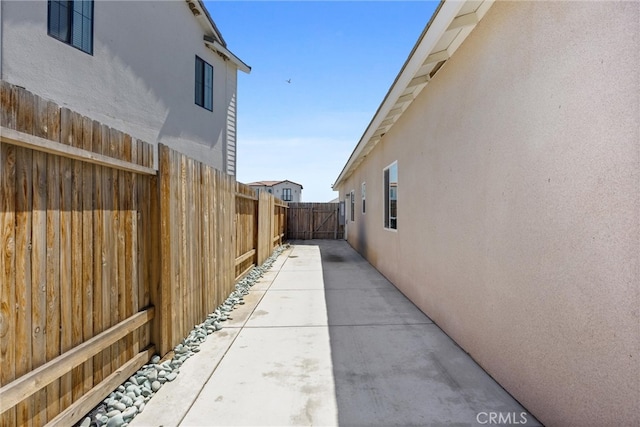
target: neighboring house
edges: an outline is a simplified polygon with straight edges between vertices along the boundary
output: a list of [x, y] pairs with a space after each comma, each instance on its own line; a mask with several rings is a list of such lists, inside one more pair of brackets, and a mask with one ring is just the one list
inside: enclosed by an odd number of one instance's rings
[[59, 104], [152, 144], [163, 143], [198, 160], [235, 176], [236, 166], [236, 102], [238, 70], [249, 73], [250, 68], [227, 49], [226, 43], [200, 0], [174, 1], [3, 1], [0, 6], [0, 78]]
[[274, 195], [284, 201], [291, 202], [301, 202], [301, 196], [303, 186], [297, 183], [287, 180], [281, 181], [260, 181], [247, 184], [257, 191], [264, 191]]
[[[640, 425], [640, 184], [639, 132], [640, 2], [502, 2], [445, 0], [439, 6], [333, 186], [348, 202], [347, 240], [545, 425]], [[489, 401], [478, 403], [478, 411], [498, 411]]]

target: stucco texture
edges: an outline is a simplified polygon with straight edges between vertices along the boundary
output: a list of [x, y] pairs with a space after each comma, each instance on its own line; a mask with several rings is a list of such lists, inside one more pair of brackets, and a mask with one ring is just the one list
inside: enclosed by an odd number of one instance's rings
[[[353, 174], [340, 187], [341, 200], [352, 189], [356, 190], [356, 219], [348, 224], [348, 241], [432, 319], [546, 426], [640, 425], [640, 373], [640, 111], [639, 50], [640, 2], [496, 2], [473, 32]], [[398, 232], [383, 230], [382, 169], [398, 160]], [[362, 216], [359, 191], [362, 181], [367, 183], [367, 213]]]
[[[205, 46], [203, 39], [206, 29], [202, 28], [184, 1], [99, 1], [94, 4], [94, 50], [90, 55], [47, 35], [47, 1], [6, 1], [2, 0], [2, 79], [77, 112], [155, 145], [160, 142], [223, 171], [226, 167], [227, 111], [235, 106], [237, 68]], [[194, 95], [196, 54], [214, 67], [214, 83], [213, 112], [196, 105]]]

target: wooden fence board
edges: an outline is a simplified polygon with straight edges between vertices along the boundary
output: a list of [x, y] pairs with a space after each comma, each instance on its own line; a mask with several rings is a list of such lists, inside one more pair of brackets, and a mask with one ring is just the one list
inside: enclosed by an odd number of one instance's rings
[[[148, 206], [149, 206], [149, 197], [145, 196], [150, 194], [150, 179], [135, 179], [135, 184], [136, 188], [134, 193], [136, 208], [132, 213], [136, 222], [137, 244], [137, 254], [138, 308], [134, 307], [134, 312], [149, 305], [149, 295], [151, 283], [151, 279], [147, 273], [149, 267], [150, 267], [148, 251], [148, 239], [152, 233], [147, 232], [150, 222]], [[147, 152], [142, 141], [136, 140], [135, 146], [132, 143], [132, 152], [136, 151], [136, 156], [131, 158], [145, 166], [149, 165], [146, 158]], [[139, 330], [138, 347], [138, 351], [140, 350], [150, 342], [150, 325], [146, 325]]]
[[[202, 277], [203, 283], [210, 283], [211, 266], [210, 235], [211, 231], [210, 224], [209, 199], [209, 191], [207, 191], [209, 184], [210, 186], [208, 168], [204, 167], [201, 171], [201, 185], [199, 189], [201, 201], [201, 210], [203, 215], [203, 219], [201, 231], [202, 240]], [[209, 312], [208, 308], [209, 304], [209, 296], [208, 287], [204, 287], [201, 302], [201, 310], [205, 313]]]
[[[82, 343], [94, 336], [94, 297], [97, 293], [94, 278], [95, 265], [94, 258], [94, 244], [96, 237], [94, 233], [94, 212], [95, 208], [94, 199], [94, 178], [98, 175], [97, 168], [91, 164], [82, 163], [82, 199], [81, 204], [82, 220], [82, 278], [81, 282], [82, 288]], [[83, 135], [82, 148], [92, 152], [94, 140], [94, 132], [99, 133], [99, 124], [85, 117], [83, 125]], [[93, 386], [94, 357], [84, 363], [83, 370], [82, 395], [90, 391]], [[75, 390], [74, 401], [80, 397]], [[96, 200], [100, 195], [96, 194]]]
[[[32, 175], [31, 170], [33, 157], [31, 151], [18, 148], [16, 152], [16, 171], [17, 183], [16, 200], [18, 204], [16, 211], [16, 301], [18, 311], [16, 321], [16, 378], [31, 370], [32, 359], [31, 354], [31, 296], [33, 284], [31, 280], [31, 247]], [[23, 132], [34, 133], [34, 124], [37, 108], [42, 107], [46, 113], [41, 115], [47, 120], [47, 103], [38, 99], [31, 100], [25, 92], [15, 90], [12, 95], [16, 103], [12, 116], [14, 124], [7, 124]], [[16, 420], [19, 425], [31, 425], [32, 410], [33, 400], [27, 400], [16, 407]], [[27, 97], [28, 101], [21, 109], [18, 103], [18, 92], [23, 100]]]
[[[20, 377], [31, 370], [31, 318], [32, 290], [31, 267], [32, 199], [32, 151], [22, 148], [16, 148], [16, 155], [16, 292], [16, 335], [15, 339], [16, 353], [16, 377]], [[18, 403], [16, 410], [16, 424], [22, 426], [31, 426], [31, 400]]]
[[[124, 180], [124, 171], [114, 171], [114, 191], [113, 195], [114, 199], [114, 230], [116, 234], [116, 257], [114, 260], [114, 265], [116, 269], [115, 292], [112, 296], [112, 303], [116, 310], [115, 316], [112, 320], [112, 326], [125, 318], [126, 302], [125, 250], [125, 229], [124, 224], [125, 208], [123, 204]], [[122, 159], [124, 148], [123, 134], [119, 131], [111, 129], [111, 144], [112, 156], [116, 158]], [[113, 345], [116, 356], [114, 357], [112, 352], [112, 372], [124, 363], [125, 359], [125, 338], [122, 339]]]
[[[2, 184], [0, 188], [0, 277], [1, 281], [0, 290], [0, 384], [5, 385], [15, 379], [16, 371], [15, 349], [16, 331], [16, 326], [12, 308], [15, 306], [16, 269], [15, 248], [15, 193], [16, 167], [15, 169], [16, 156], [15, 147], [2, 144], [0, 148], [0, 159]], [[10, 425], [16, 422], [16, 409], [12, 409], [0, 417], [2, 424]]]
[[[109, 315], [103, 311], [104, 307], [103, 301], [106, 291], [106, 271], [104, 266], [106, 259], [106, 240], [104, 230], [106, 223], [105, 213], [107, 180], [107, 170], [101, 166], [95, 165], [94, 182], [93, 186], [95, 190], [93, 220], [93, 278], [94, 282], [93, 295], [93, 303], [92, 336], [104, 331], [105, 319]], [[93, 383], [97, 384], [105, 378], [104, 359], [106, 355], [106, 350], [93, 358]], [[104, 133], [103, 128], [98, 122], [93, 122], [92, 143], [93, 149], [98, 152], [102, 151], [103, 144], [102, 142]]]
[[173, 228], [171, 224], [172, 216], [172, 191], [170, 175], [167, 171], [172, 169], [171, 154], [169, 149], [161, 144], [158, 151], [159, 155], [159, 177], [158, 184], [159, 188], [160, 234], [160, 266], [162, 272], [160, 276], [160, 288], [152, 294], [154, 305], [159, 308], [159, 319], [156, 323], [156, 332], [153, 337], [159, 346], [160, 353], [164, 354], [170, 350], [172, 317], [168, 282], [172, 283], [173, 275], [172, 240], [171, 232]]
[[[46, 299], [47, 309], [45, 333], [46, 351], [46, 361], [51, 360], [60, 354], [60, 258], [60, 218], [61, 214], [60, 187], [60, 166], [61, 158], [54, 156], [47, 155], [47, 217], [46, 240], [46, 268], [47, 274]], [[46, 387], [47, 403], [47, 419], [54, 417], [59, 412], [60, 388], [58, 379]]]
[[[45, 326], [46, 322], [46, 216], [47, 195], [46, 188], [46, 154], [38, 152], [32, 152], [33, 179], [32, 183], [33, 187], [32, 240], [32, 252], [31, 256], [32, 264], [32, 344], [31, 367], [35, 368], [43, 364], [46, 360]], [[33, 425], [42, 425], [46, 420], [46, 395], [44, 390], [34, 396], [32, 404], [33, 416]]]
[[[83, 291], [83, 259], [82, 196], [83, 167], [82, 162], [70, 159], [71, 165], [71, 238], [70, 242], [72, 254], [71, 261], [71, 308], [67, 313], [71, 318], [71, 333], [68, 342], [61, 351], [67, 351], [83, 342]], [[72, 401], [76, 400], [83, 394], [83, 365], [73, 369], [68, 379], [71, 390], [69, 401], [65, 402], [64, 407], [68, 407]], [[77, 147], [82, 147], [84, 139], [88, 137], [84, 118], [77, 113], [73, 121], [73, 133], [74, 137], [70, 144]], [[63, 320], [63, 329], [69, 329]]]
[[[72, 301], [73, 296], [72, 281], [72, 262], [74, 258], [72, 251], [72, 168], [71, 159], [65, 158], [59, 158], [60, 170], [60, 203], [58, 208], [60, 217], [60, 239], [59, 252], [60, 256], [59, 285], [59, 290], [57, 294], [57, 303], [60, 308], [59, 320], [60, 339], [59, 348], [57, 355], [70, 349], [72, 344], [72, 336], [74, 324], [72, 317], [72, 304], [78, 301]], [[51, 419], [61, 410], [71, 405], [72, 393], [72, 376], [70, 372], [60, 377], [59, 405], [54, 414], [47, 416]], [[77, 123], [79, 115], [69, 114], [64, 122], [64, 116], [61, 117], [61, 140], [65, 143], [71, 145], [78, 131]]]
[[[102, 187], [102, 222], [101, 226], [102, 234], [102, 261], [100, 265], [101, 271], [102, 295], [100, 299], [101, 303], [100, 309], [103, 313], [102, 318], [102, 326], [97, 332], [101, 332], [107, 329], [112, 325], [112, 321], [116, 308], [111, 306], [112, 296], [115, 291], [111, 290], [115, 287], [115, 269], [117, 266], [113, 264], [116, 244], [114, 240], [113, 212], [114, 208], [113, 197], [113, 189], [114, 173], [117, 178], [117, 171], [112, 170], [107, 168], [103, 168], [101, 181]], [[107, 378], [111, 373], [111, 362], [116, 356], [112, 353], [114, 346], [110, 346], [103, 351], [101, 364], [102, 366], [102, 379]], [[105, 126], [101, 126], [101, 145], [99, 148], [104, 154], [110, 155], [112, 151], [110, 148], [110, 129]]]

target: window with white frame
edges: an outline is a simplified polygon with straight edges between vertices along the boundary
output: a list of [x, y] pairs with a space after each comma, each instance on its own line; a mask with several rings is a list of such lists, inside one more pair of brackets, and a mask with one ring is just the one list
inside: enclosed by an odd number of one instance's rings
[[366, 212], [366, 184], [364, 181], [361, 185], [361, 189], [362, 207], [362, 213], [365, 214]]
[[282, 200], [285, 201], [292, 201], [292, 192], [291, 188], [283, 188], [283, 193]]
[[397, 162], [395, 162], [384, 169], [384, 181], [383, 185], [384, 193], [384, 227], [388, 229], [397, 229], [397, 209], [398, 173]]
[[355, 221], [355, 192], [353, 189], [350, 194], [350, 221]]

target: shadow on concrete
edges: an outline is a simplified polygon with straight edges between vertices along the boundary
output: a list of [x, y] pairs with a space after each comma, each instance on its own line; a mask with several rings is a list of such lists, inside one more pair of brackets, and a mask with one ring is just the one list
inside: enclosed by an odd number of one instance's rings
[[298, 242], [294, 244], [318, 245], [321, 253], [326, 305], [339, 425], [384, 426], [450, 426], [487, 425], [491, 424], [535, 426], [540, 424], [436, 325], [363, 258], [343, 240], [314, 240]]

